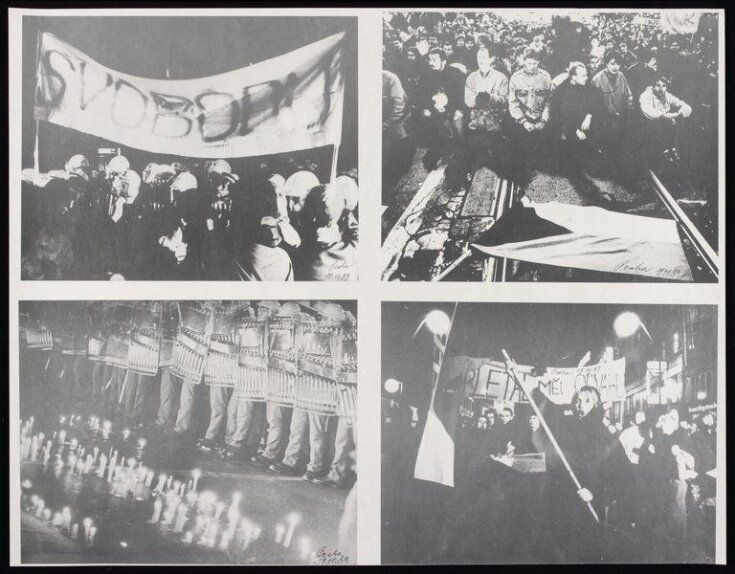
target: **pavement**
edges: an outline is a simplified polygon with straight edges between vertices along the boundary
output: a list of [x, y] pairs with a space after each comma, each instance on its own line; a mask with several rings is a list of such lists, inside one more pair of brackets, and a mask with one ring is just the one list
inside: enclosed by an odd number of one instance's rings
[[[493, 198], [492, 185], [486, 185], [483, 181], [497, 176], [485, 167], [468, 175], [465, 184], [452, 191], [447, 188], [443, 165], [430, 173], [425, 170], [422, 161], [425, 149], [418, 148], [405, 174], [396, 182], [391, 199], [382, 216], [384, 280], [434, 280], [438, 277], [448, 280], [467, 281], [483, 281], [484, 258], [473, 254], [461, 264], [456, 264], [466, 252], [466, 246], [493, 223], [491, 209]], [[620, 166], [610, 165], [600, 154], [591, 159], [586, 175], [588, 186], [596, 188], [596, 192], [623, 204], [633, 202], [626, 212], [667, 219], [671, 218], [647, 180], [626, 177], [624, 182], [613, 175], [621, 172]], [[517, 189], [515, 200], [524, 195], [534, 203], [558, 202], [574, 205], [589, 205], [588, 195], [541, 158], [524, 189]], [[512, 262], [511, 280], [600, 281], [637, 281], [635, 276], [566, 269], [527, 263]], [[701, 195], [679, 181], [683, 178], [670, 175], [666, 178], [676, 197], [686, 200], [682, 205], [710, 241], [716, 241], [716, 225], [699, 213], [704, 210], [698, 203], [685, 203], [701, 200]], [[475, 187], [481, 188], [480, 195], [473, 192]]]
[[[239, 548], [223, 550], [182, 543], [182, 533], [175, 533], [169, 528], [147, 522], [153, 513], [153, 499], [148, 490], [138, 499], [114, 497], [107, 481], [92, 474], [81, 476], [66, 471], [55, 472], [51, 465], [27, 462], [22, 465], [21, 478], [31, 480], [33, 493], [42, 497], [48, 507], [57, 510], [69, 505], [75, 522], [89, 515], [98, 527], [98, 534], [92, 547], [71, 540], [69, 536], [47, 522], [26, 512], [22, 516], [21, 557], [23, 564], [78, 563], [233, 564], [241, 563], [282, 564], [310, 563], [314, 558], [309, 554], [323, 548], [337, 550], [338, 528], [348, 491], [316, 486], [298, 477], [285, 477], [257, 467], [220, 460], [217, 456], [203, 454], [188, 445], [164, 436], [153, 437], [149, 436], [143, 459], [144, 465], [158, 473], [163, 472], [185, 482], [191, 479], [193, 467], [202, 470], [197, 491], [213, 491], [220, 500], [228, 502], [235, 491], [242, 492], [241, 513], [263, 530], [260, 539], [244, 552]], [[288, 549], [276, 542], [278, 526], [284, 524], [293, 512], [299, 517], [292, 544]], [[310, 551], [305, 553], [304, 547], [308, 544]]]

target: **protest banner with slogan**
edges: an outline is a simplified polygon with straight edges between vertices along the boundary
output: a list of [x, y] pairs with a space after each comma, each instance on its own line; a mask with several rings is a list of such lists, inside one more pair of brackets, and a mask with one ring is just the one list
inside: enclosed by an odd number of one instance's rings
[[339, 145], [341, 138], [344, 83], [341, 67], [343, 33], [333, 35], [295, 51], [246, 67], [209, 77], [185, 80], [171, 80], [140, 78], [108, 69], [51, 34], [43, 33], [39, 41], [36, 99], [36, 118], [135, 148], [152, 152], [203, 158], [235, 158], [288, 152], [328, 145]]
[[[538, 388], [555, 403], [560, 404], [570, 403], [576, 391], [583, 386], [592, 386], [598, 389], [603, 402], [613, 402], [625, 400], [625, 358], [576, 368], [547, 367], [542, 376], [533, 376], [534, 367], [518, 365], [515, 370], [528, 390]], [[446, 359], [444, 376], [450, 381], [455, 381], [454, 386], [462, 385], [465, 395], [481, 396], [499, 401], [514, 402], [525, 402], [523, 392], [508, 374], [504, 362], [464, 356], [457, 356]]]

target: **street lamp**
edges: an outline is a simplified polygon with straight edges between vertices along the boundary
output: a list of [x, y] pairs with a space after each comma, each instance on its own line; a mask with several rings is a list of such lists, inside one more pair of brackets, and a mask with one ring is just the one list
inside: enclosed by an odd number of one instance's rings
[[396, 379], [390, 378], [384, 382], [384, 389], [387, 393], [392, 395], [396, 394], [400, 392], [402, 388], [402, 383]]
[[424, 318], [415, 331], [414, 336], [415, 336], [424, 324], [432, 334], [443, 336], [448, 334], [451, 326], [451, 321], [448, 315], [444, 312], [440, 310], [431, 310]]
[[633, 336], [641, 328], [653, 344], [652, 337], [638, 315], [630, 311], [625, 311], [618, 315], [613, 322], [613, 328], [617, 337], [623, 339]]

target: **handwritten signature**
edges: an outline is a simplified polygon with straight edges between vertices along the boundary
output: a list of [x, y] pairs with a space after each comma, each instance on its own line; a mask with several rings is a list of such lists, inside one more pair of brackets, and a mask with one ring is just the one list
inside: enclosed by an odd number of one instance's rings
[[318, 549], [313, 558], [312, 563], [318, 565], [336, 565], [347, 564], [349, 560], [348, 556], [344, 555], [339, 549], [335, 549], [328, 551], [326, 546], [323, 546]]

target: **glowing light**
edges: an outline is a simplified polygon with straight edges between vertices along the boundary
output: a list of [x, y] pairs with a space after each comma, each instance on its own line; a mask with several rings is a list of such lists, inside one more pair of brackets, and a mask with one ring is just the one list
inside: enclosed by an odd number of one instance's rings
[[449, 331], [451, 322], [449, 317], [445, 312], [438, 310], [431, 310], [425, 317], [419, 326], [416, 333], [424, 324], [431, 333], [439, 335], [446, 335]]
[[120, 544], [121, 547], [126, 548], [128, 547], [128, 542], [126, 541], [121, 541]]
[[706, 391], [698, 391], [697, 394], [697, 398], [698, 400], [702, 400], [706, 399], [707, 394]]
[[138, 449], [144, 449], [147, 443], [147, 440], [144, 438], [140, 438], [137, 443]]
[[397, 380], [392, 378], [390, 378], [385, 381], [384, 386], [385, 391], [390, 394], [395, 394], [399, 392], [401, 387], [401, 383]]
[[26, 479], [21, 483], [22, 488], [28, 489], [32, 488], [32, 484], [30, 480]]
[[630, 337], [636, 333], [641, 325], [641, 320], [635, 313], [627, 311], [617, 316], [613, 324], [613, 328], [618, 338], [626, 338]]

